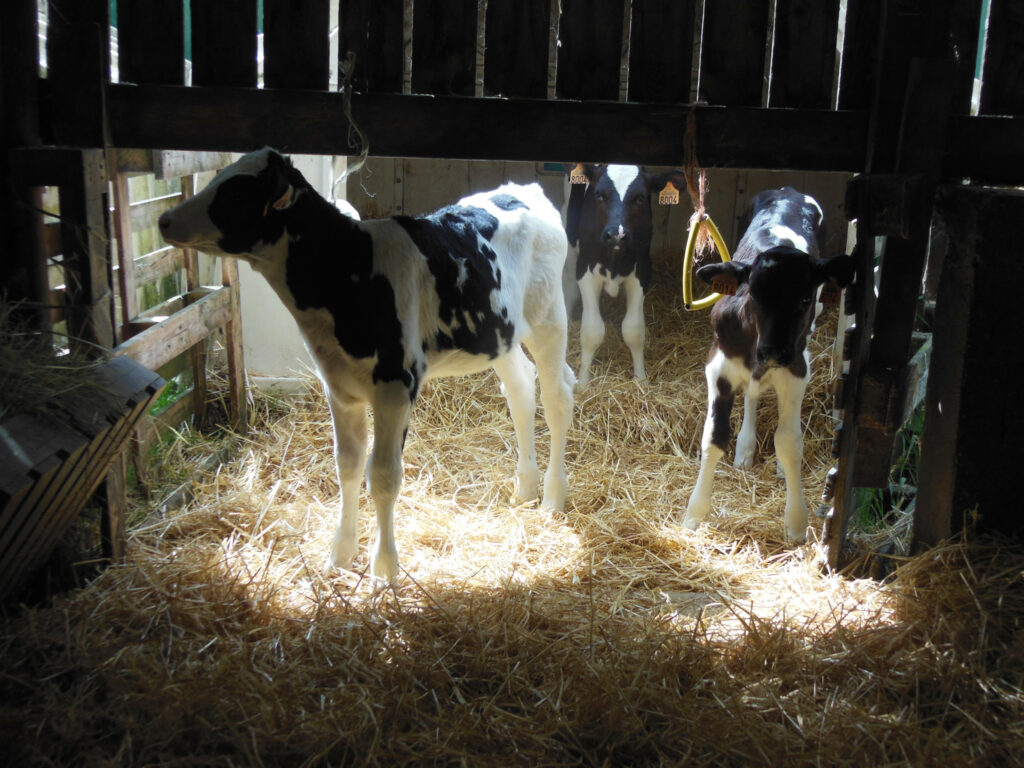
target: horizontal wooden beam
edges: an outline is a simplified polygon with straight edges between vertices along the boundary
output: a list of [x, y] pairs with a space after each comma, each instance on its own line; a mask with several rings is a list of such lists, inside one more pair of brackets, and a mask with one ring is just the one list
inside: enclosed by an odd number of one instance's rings
[[223, 326], [232, 318], [230, 290], [226, 287], [207, 295], [177, 312], [158, 325], [143, 331], [113, 349], [116, 356], [127, 355], [148, 368], [157, 369], [206, 338], [214, 331]]
[[943, 175], [947, 178], [968, 178], [993, 183], [1006, 183], [1016, 186], [1024, 183], [1024, 116], [955, 116], [951, 122]]
[[[353, 118], [369, 139], [371, 156], [522, 160], [570, 160], [677, 165], [683, 162], [686, 121], [692, 111], [696, 117], [696, 147], [698, 159], [703, 166], [846, 171], [862, 171], [866, 151], [867, 113], [830, 111], [518, 99], [443, 97], [383, 94], [354, 94], [352, 102]], [[113, 145], [212, 151], [247, 151], [268, 144], [288, 153], [352, 155], [341, 93], [312, 91], [112, 84], [108, 86], [109, 121]]]

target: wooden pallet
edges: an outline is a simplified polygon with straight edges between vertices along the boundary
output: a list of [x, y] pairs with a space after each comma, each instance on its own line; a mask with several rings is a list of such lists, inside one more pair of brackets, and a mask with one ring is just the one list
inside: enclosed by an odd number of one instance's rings
[[164, 386], [162, 378], [128, 357], [119, 357], [106, 362], [96, 373], [97, 383], [111, 394], [105, 402], [67, 411], [64, 419], [24, 414], [13, 416], [0, 425], [0, 600], [12, 595], [49, 556], [60, 539], [104, 478], [129, 439], [138, 420], [145, 414]]

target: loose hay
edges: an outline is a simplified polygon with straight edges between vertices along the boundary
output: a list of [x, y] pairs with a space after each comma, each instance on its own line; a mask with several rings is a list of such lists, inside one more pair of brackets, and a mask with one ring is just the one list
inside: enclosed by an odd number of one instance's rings
[[[648, 346], [650, 384], [637, 385], [613, 319], [569, 438], [570, 508], [563, 514], [508, 504], [515, 462], [513, 431], [494, 375], [430, 383], [415, 410], [405, 455], [405, 483], [397, 508], [396, 535], [406, 577], [395, 590], [375, 588], [363, 575], [324, 571], [338, 505], [327, 412], [316, 388], [286, 415], [265, 411], [233, 461], [198, 480], [188, 507], [151, 518], [134, 532], [126, 564], [110, 569], [87, 588], [7, 620], [1, 637], [0, 745], [6, 764], [101, 765], [332, 765], [471, 764], [502, 765], [1011, 765], [1024, 748], [1024, 556], [1005, 542], [954, 543], [907, 560], [888, 583], [821, 575], [817, 545], [786, 547], [782, 519], [784, 492], [770, 446], [774, 408], [767, 401], [761, 411], [761, 461], [749, 473], [723, 466], [715, 488], [716, 515], [696, 533], [677, 525], [696, 476], [706, 399], [702, 369], [708, 341], [707, 316], [684, 314], [676, 297], [656, 289], [648, 310], [658, 320]], [[816, 374], [806, 404], [805, 483], [811, 503], [829, 466], [828, 352], [821, 335], [813, 346]], [[361, 566], [374, 522], [364, 497]]]

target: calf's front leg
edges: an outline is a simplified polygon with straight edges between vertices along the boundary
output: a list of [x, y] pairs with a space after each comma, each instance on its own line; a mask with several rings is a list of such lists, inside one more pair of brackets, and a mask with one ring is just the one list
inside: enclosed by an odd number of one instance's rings
[[802, 480], [801, 476], [803, 445], [800, 411], [809, 376], [798, 378], [787, 372], [778, 376], [775, 383], [779, 410], [779, 423], [774, 436], [774, 442], [778, 464], [782, 468], [786, 484], [786, 498], [785, 517], [787, 540], [794, 542], [805, 541], [808, 518], [808, 511], [802, 490]]
[[646, 374], [644, 360], [645, 327], [644, 316], [644, 291], [640, 282], [634, 275], [625, 280], [627, 306], [621, 329], [623, 338], [631, 353], [634, 369], [634, 374], [637, 380], [646, 381]]
[[702, 437], [702, 450], [701, 463], [697, 481], [689, 500], [683, 523], [684, 527], [695, 529], [707, 516], [711, 510], [711, 493], [715, 470], [724, 453], [730, 437], [730, 417], [735, 398], [735, 392], [728, 380], [720, 375], [721, 367], [718, 361], [719, 355], [706, 366], [709, 395], [709, 407]]
[[327, 391], [335, 435], [334, 452], [341, 496], [341, 511], [332, 546], [331, 565], [338, 568], [350, 569], [358, 548], [357, 530], [360, 490], [366, 462], [367, 428], [366, 404], [359, 402], [347, 401]]
[[599, 303], [603, 280], [589, 271], [578, 281], [582, 305], [582, 312], [580, 330], [581, 362], [578, 379], [578, 386], [582, 388], [588, 384], [590, 379], [590, 369], [595, 352], [602, 342], [605, 334], [605, 325], [600, 313]]

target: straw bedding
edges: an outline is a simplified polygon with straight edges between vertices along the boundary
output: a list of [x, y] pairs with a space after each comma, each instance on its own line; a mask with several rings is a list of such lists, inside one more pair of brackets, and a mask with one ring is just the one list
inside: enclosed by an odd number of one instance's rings
[[[515, 464], [513, 431], [494, 374], [429, 383], [414, 411], [395, 526], [404, 578], [394, 589], [377, 587], [361, 574], [324, 571], [337, 507], [328, 415], [316, 388], [292, 408], [256, 407], [252, 431], [229, 462], [196, 478], [191, 501], [179, 510], [155, 510], [133, 533], [127, 562], [45, 608], [23, 609], [3, 622], [0, 751], [8, 765], [653, 765], [994, 765], [1015, 763], [1024, 749], [1024, 556], [1007, 541], [954, 542], [905, 561], [887, 583], [822, 573], [818, 545], [786, 546], [782, 520], [784, 494], [771, 451], [772, 396], [761, 406], [761, 459], [750, 472], [722, 465], [715, 487], [716, 514], [696, 533], [678, 525], [696, 474], [706, 398], [702, 369], [708, 341], [707, 316], [685, 314], [674, 291], [657, 287], [649, 303], [649, 385], [638, 385], [612, 317], [591, 388], [579, 395], [569, 443], [571, 498], [565, 514], [508, 504]], [[830, 462], [831, 428], [826, 413], [831, 377], [827, 330], [813, 341], [816, 373], [805, 407], [805, 486], [812, 506]], [[374, 518], [364, 497], [361, 569]]]

